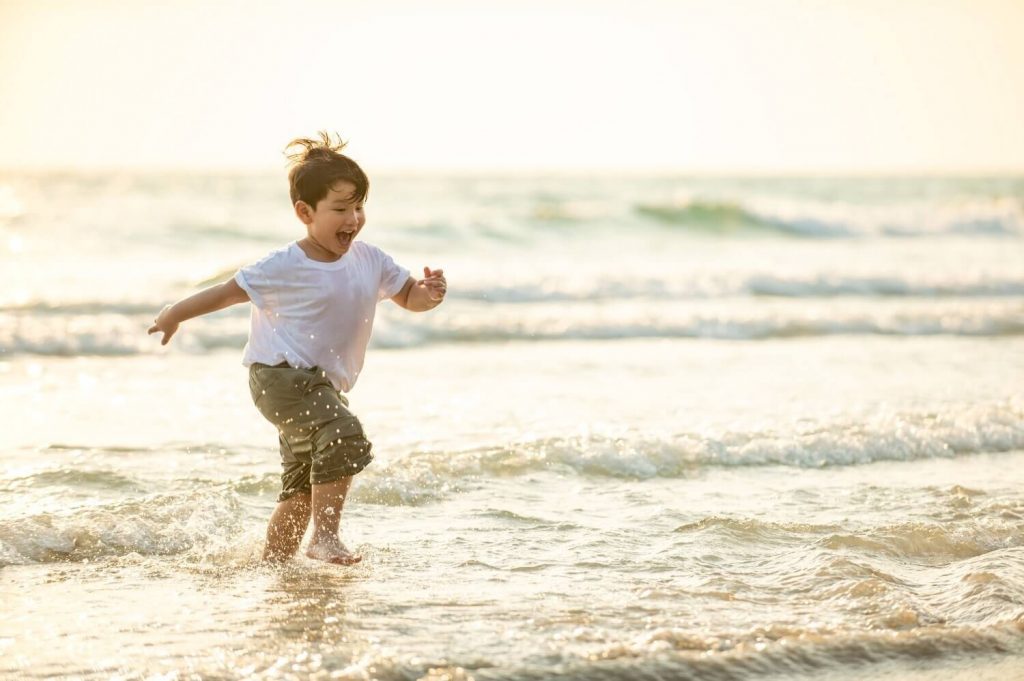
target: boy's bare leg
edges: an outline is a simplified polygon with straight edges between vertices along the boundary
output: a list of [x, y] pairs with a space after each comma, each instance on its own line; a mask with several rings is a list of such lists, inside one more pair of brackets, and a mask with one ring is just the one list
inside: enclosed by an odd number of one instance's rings
[[307, 550], [308, 557], [336, 564], [349, 565], [360, 561], [361, 557], [351, 552], [341, 541], [338, 534], [341, 514], [345, 499], [352, 482], [352, 475], [333, 482], [312, 485], [312, 505], [313, 535]]
[[279, 502], [269, 522], [267, 530], [267, 540], [263, 556], [264, 561], [280, 562], [288, 560], [296, 553], [309, 523], [311, 511], [311, 493], [298, 493], [283, 501]]

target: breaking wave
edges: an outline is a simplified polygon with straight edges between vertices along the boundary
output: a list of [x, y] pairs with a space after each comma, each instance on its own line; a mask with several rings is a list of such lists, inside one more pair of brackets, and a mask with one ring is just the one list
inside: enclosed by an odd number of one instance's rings
[[1007, 197], [997, 200], [944, 205], [868, 206], [805, 201], [761, 200], [754, 198], [742, 200], [696, 198], [678, 203], [639, 203], [634, 206], [636, 213], [645, 218], [667, 225], [715, 234], [761, 231], [805, 238], [854, 238], [874, 236], [891, 237], [912, 237], [948, 235], [1024, 236], [1024, 210], [1018, 201]]
[[539, 470], [552, 470], [577, 475], [632, 479], [684, 477], [705, 466], [763, 466], [774, 465], [810, 468], [867, 464], [878, 461], [906, 461], [983, 453], [998, 453], [1024, 449], [1024, 404], [1012, 401], [990, 405], [981, 405], [945, 413], [907, 413], [885, 416], [867, 422], [841, 421], [790, 432], [734, 432], [708, 436], [688, 433], [662, 438], [596, 436], [547, 438], [464, 451], [426, 451], [410, 453], [393, 466], [397, 476], [423, 470], [441, 481], [474, 476], [517, 475]]
[[[637, 338], [717, 339], [739, 341], [846, 335], [1008, 337], [1024, 335], [1024, 308], [1009, 296], [974, 304], [968, 299], [915, 303], [904, 306], [758, 306], [726, 304], [713, 308], [676, 304], [645, 305], [619, 301], [599, 305], [593, 302], [571, 306], [543, 305], [522, 308], [516, 315], [495, 307], [469, 312], [444, 313], [424, 318], [413, 318], [388, 311], [377, 319], [371, 346], [398, 349], [431, 345], [517, 341], [606, 340]], [[90, 314], [45, 315], [17, 314], [0, 318], [0, 356], [32, 355], [55, 356], [123, 356], [153, 354], [163, 351], [156, 337], [146, 334], [152, 315]], [[173, 340], [170, 351], [197, 354], [226, 349], [240, 350], [246, 343], [248, 324], [240, 313], [191, 320]]]

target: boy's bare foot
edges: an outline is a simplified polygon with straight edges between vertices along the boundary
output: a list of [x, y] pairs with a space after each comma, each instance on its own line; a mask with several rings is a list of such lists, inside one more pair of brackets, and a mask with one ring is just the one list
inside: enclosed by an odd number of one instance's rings
[[309, 558], [339, 565], [351, 565], [361, 561], [362, 557], [351, 552], [337, 537], [311, 541], [307, 549], [306, 554]]

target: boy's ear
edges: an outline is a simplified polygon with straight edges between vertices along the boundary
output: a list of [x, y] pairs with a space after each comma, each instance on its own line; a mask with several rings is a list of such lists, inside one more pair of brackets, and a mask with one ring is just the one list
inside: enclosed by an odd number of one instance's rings
[[299, 200], [294, 205], [294, 209], [297, 216], [302, 222], [308, 225], [313, 222], [313, 210], [306, 201]]

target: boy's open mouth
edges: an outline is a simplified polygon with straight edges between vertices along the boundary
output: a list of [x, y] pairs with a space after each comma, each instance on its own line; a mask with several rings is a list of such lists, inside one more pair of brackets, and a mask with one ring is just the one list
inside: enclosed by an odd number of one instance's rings
[[346, 246], [350, 244], [352, 237], [352, 233], [342, 232], [337, 235], [338, 240], [341, 245]]

